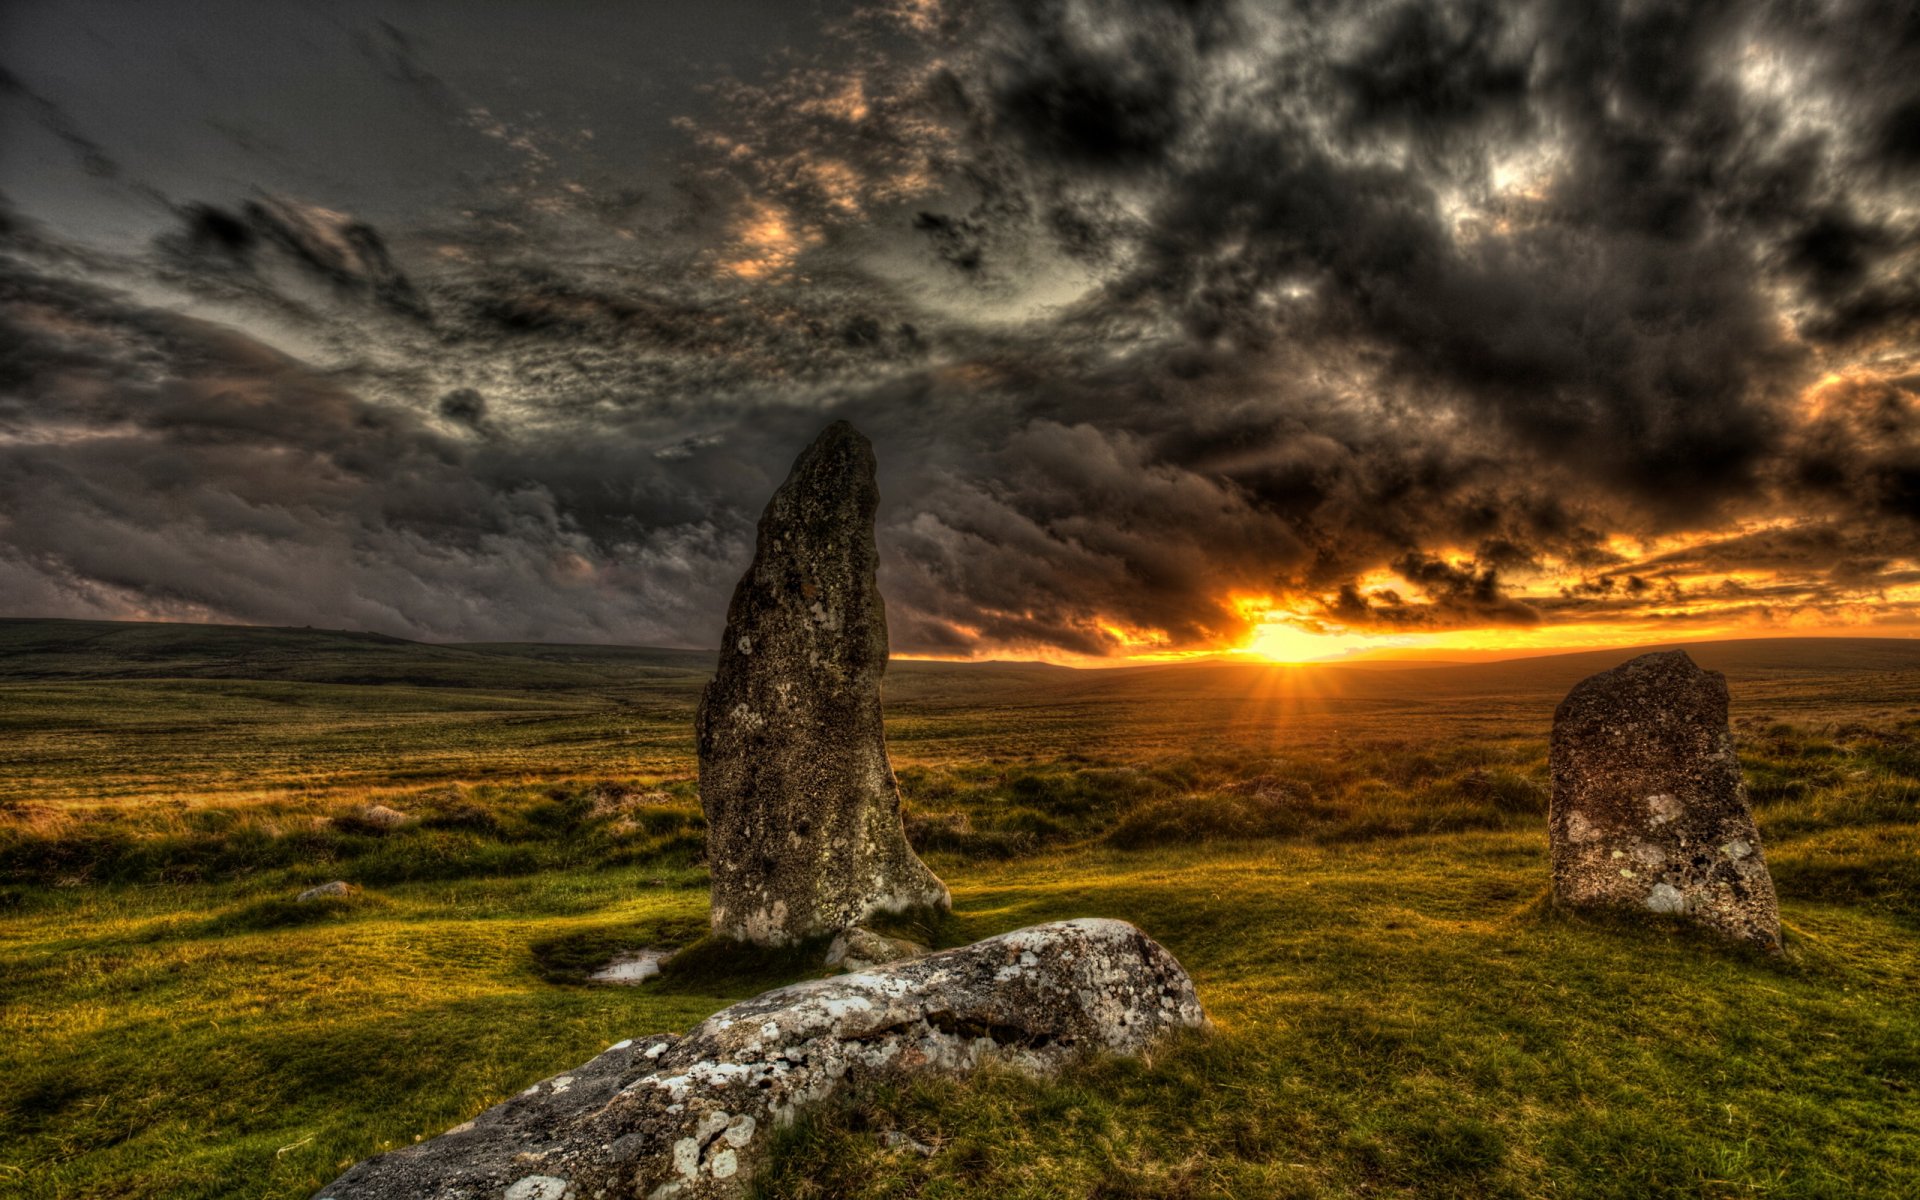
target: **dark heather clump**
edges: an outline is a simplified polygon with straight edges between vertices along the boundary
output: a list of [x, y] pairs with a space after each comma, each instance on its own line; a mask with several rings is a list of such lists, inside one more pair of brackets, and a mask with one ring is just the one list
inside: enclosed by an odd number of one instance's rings
[[1549, 820], [1555, 899], [1570, 906], [1622, 908], [1683, 915], [1724, 935], [1777, 950], [1781, 936], [1776, 900], [1728, 728], [1728, 689], [1723, 675], [1702, 670], [1682, 651], [1649, 653], [1578, 683], [1556, 710], [1551, 742], [1552, 794]]
[[869, 441], [845, 422], [835, 422], [802, 453], [760, 520], [756, 557], [733, 595], [716, 675], [704, 691], [696, 720], [701, 794], [708, 825], [713, 929], [723, 935], [773, 946], [854, 926], [874, 912], [948, 906], [948, 889], [914, 854], [906, 840], [882, 723], [880, 684], [889, 654], [884, 607], [877, 585], [875, 461]]
[[771, 1153], [776, 1129], [847, 1087], [877, 1080], [966, 1073], [989, 1061], [1041, 1074], [1089, 1053], [1139, 1054], [1171, 1030], [1207, 1024], [1190, 977], [1163, 947], [1126, 922], [1090, 919], [1036, 926], [930, 956], [779, 989], [720, 1011], [679, 1039], [667, 1034], [621, 1042], [583, 1066], [540, 1083], [437, 1138], [362, 1162], [317, 1194], [324, 1200], [669, 1200], [738, 1200]]

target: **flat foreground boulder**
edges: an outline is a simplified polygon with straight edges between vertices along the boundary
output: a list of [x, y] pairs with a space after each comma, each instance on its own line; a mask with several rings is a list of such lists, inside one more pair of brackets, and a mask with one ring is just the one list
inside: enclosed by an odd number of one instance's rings
[[852, 1082], [919, 1072], [964, 1073], [991, 1059], [1041, 1073], [1089, 1052], [1138, 1053], [1171, 1028], [1204, 1026], [1206, 1019], [1189, 976], [1165, 949], [1125, 921], [1087, 919], [1037, 926], [925, 957], [775, 990], [721, 1011], [679, 1039], [665, 1035], [623, 1042], [576, 1070], [554, 1077], [434, 1139], [363, 1162], [317, 1194], [332, 1200], [560, 1200], [739, 1197], [765, 1160], [773, 1129]]
[[1777, 950], [1781, 936], [1776, 898], [1728, 729], [1728, 689], [1722, 674], [1702, 670], [1682, 651], [1649, 653], [1578, 683], [1556, 710], [1550, 752], [1553, 787], [1549, 820], [1555, 901], [1572, 906], [1621, 908], [1682, 915], [1727, 936]]
[[700, 795], [706, 818], [714, 932], [765, 945], [779, 945], [856, 926], [874, 912], [949, 906], [948, 889], [908, 846], [882, 723], [880, 683], [889, 655], [884, 605], [877, 586], [875, 461], [869, 441], [845, 422], [835, 422], [802, 453], [761, 517], [755, 558], [733, 595], [715, 677], [704, 690], [696, 720]]

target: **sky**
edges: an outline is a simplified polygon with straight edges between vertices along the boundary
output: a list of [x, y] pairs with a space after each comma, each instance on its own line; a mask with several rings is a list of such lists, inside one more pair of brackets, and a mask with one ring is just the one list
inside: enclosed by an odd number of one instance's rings
[[873, 439], [880, 465], [882, 586], [896, 655], [1101, 663], [1237, 652], [1290, 661], [1353, 653], [1516, 651], [1779, 634], [1911, 635], [1920, 630], [1920, 8], [1893, 0], [1382, 2], [1311, 0], [706, 0], [702, 4], [14, 0], [0, 9], [0, 615], [317, 625], [431, 639], [715, 646], [763, 504], [819, 428], [845, 417]]

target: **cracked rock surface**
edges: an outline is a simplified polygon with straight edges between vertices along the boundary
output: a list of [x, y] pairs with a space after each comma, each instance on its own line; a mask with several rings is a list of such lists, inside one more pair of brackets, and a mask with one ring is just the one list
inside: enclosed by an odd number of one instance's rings
[[1048, 1073], [1076, 1055], [1101, 1051], [1136, 1054], [1170, 1029], [1205, 1025], [1206, 1019], [1189, 976], [1165, 949], [1125, 921], [1086, 919], [1036, 926], [922, 958], [782, 988], [722, 1010], [682, 1037], [663, 1035], [620, 1043], [584, 1066], [541, 1083], [437, 1138], [362, 1162], [316, 1195], [333, 1200], [559, 1200], [741, 1197], [765, 1157], [773, 1129], [851, 1083], [886, 1075], [921, 1072], [964, 1073], [990, 1059]]
[[1682, 651], [1649, 653], [1578, 683], [1556, 710], [1550, 752], [1553, 785], [1549, 819], [1555, 900], [1571, 906], [1621, 908], [1682, 915], [1726, 936], [1777, 950], [1781, 937], [1778, 906], [1728, 728], [1728, 688], [1722, 674], [1702, 670]]
[[882, 723], [880, 685], [888, 657], [887, 621], [877, 582], [875, 461], [869, 441], [846, 422], [835, 422], [802, 453], [760, 519], [755, 557], [732, 597], [716, 675], [704, 690], [696, 720], [700, 795], [708, 826], [713, 928], [719, 934], [768, 946], [857, 926], [874, 912], [949, 906], [948, 888], [908, 847]]

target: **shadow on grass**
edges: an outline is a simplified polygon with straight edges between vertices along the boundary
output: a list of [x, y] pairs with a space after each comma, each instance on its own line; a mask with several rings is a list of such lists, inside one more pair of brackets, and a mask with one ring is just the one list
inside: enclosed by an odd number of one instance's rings
[[925, 906], [897, 913], [875, 913], [862, 922], [863, 927], [885, 936], [905, 939], [933, 950], [939, 950], [965, 944], [971, 940], [961, 933], [951, 911]]
[[[643, 950], [665, 950], [677, 955], [700, 940], [708, 925], [702, 917], [671, 916], [648, 920], [621, 923], [571, 931], [534, 942], [528, 947], [540, 977], [550, 983], [575, 986], [591, 985], [590, 975], [607, 966], [617, 955]], [[658, 979], [647, 985], [657, 987]]]
[[1687, 957], [1714, 956], [1728, 961], [1792, 973], [1803, 961], [1803, 947], [1791, 930], [1783, 930], [1783, 951], [1772, 953], [1754, 944], [1714, 932], [1681, 915], [1623, 908], [1575, 908], [1555, 902], [1549, 889], [1543, 891], [1515, 914], [1515, 924], [1543, 929], [1559, 928], [1612, 943], [1616, 947], [1631, 944], [1664, 954], [1677, 953]]
[[1816, 858], [1808, 854], [1781, 854], [1768, 865], [1781, 897], [1816, 903], [1850, 905], [1884, 913], [1910, 928], [1920, 927], [1920, 857], [1901, 853], [1855, 853], [1843, 858], [1836, 856]]
[[386, 899], [360, 892], [342, 896], [324, 896], [305, 901], [283, 898], [261, 900], [217, 915], [185, 930], [165, 930], [168, 939], [184, 936], [207, 938], [303, 927], [385, 912], [392, 907]]
[[837, 968], [828, 968], [824, 962], [832, 937], [823, 935], [782, 947], [763, 947], [710, 934], [679, 950], [661, 966], [661, 975], [648, 985], [663, 993], [676, 994], [748, 996], [792, 983], [837, 974]]

